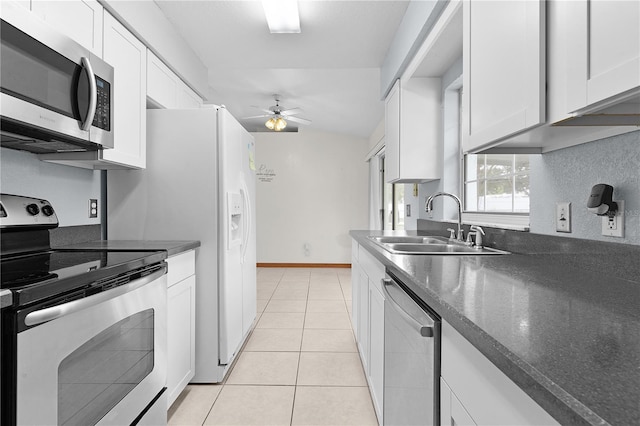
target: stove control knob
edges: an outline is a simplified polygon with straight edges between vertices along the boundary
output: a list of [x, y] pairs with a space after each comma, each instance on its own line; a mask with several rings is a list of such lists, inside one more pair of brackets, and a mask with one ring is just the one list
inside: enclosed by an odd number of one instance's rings
[[37, 215], [40, 211], [39, 207], [35, 204], [31, 203], [33, 204], [28, 204], [26, 207], [27, 212], [31, 215], [33, 216]]
[[53, 215], [54, 212], [53, 208], [49, 205], [44, 205], [41, 210], [42, 212], [45, 216], [49, 216]]

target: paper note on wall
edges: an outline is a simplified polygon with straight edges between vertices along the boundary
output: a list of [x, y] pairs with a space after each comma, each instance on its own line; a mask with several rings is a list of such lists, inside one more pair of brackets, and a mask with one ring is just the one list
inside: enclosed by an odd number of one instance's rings
[[252, 171], [256, 171], [255, 160], [255, 142], [251, 141], [248, 145], [249, 157], [249, 166]]

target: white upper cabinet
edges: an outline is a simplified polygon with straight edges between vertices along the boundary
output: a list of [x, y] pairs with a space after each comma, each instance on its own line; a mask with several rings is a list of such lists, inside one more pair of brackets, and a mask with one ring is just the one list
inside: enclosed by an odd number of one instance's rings
[[93, 0], [53, 1], [49, 0], [33, 0], [31, 4], [31, 9], [33, 13], [45, 21], [54, 28], [73, 39], [80, 44], [90, 50], [99, 57], [102, 57], [103, 13], [103, 8], [97, 1]]
[[151, 107], [172, 109], [179, 108], [199, 108], [202, 104], [202, 99], [191, 89], [159, 58], [152, 52], [148, 49], [147, 54], [147, 99]]
[[152, 105], [163, 108], [175, 108], [177, 97], [177, 80], [175, 74], [151, 51], [147, 49], [147, 96], [148, 100]]
[[198, 108], [203, 105], [203, 101], [201, 97], [194, 91], [189, 87], [181, 81], [178, 87], [177, 98], [177, 102], [178, 108]]
[[105, 162], [126, 167], [137, 168], [146, 168], [146, 67], [147, 63], [146, 48], [139, 40], [111, 15], [105, 12], [104, 17], [104, 60], [114, 67], [114, 148], [102, 150], [102, 158]]
[[405, 80], [397, 80], [385, 100], [385, 172], [387, 182], [395, 183], [410, 182], [422, 182], [439, 179], [441, 175], [441, 84], [440, 78], [412, 78]]
[[475, 152], [495, 144], [502, 139], [545, 123], [545, 1], [464, 1], [463, 12], [463, 124], [463, 151]]
[[567, 82], [567, 112], [573, 112], [582, 110], [600, 102], [627, 95], [631, 92], [640, 92], [640, 1], [604, 1], [582, 0], [568, 2], [566, 7], [570, 8], [566, 23], [567, 39], [567, 61], [570, 78]]

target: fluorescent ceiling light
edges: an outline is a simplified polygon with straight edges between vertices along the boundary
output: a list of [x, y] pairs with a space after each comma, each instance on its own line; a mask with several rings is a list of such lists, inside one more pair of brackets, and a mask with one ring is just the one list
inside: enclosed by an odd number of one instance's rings
[[298, 10], [297, 0], [262, 0], [262, 2], [269, 28], [271, 33], [300, 33], [300, 24]]

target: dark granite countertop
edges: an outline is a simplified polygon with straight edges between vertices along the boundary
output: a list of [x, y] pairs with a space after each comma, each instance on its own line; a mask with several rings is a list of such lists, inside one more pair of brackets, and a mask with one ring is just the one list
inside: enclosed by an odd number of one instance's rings
[[[640, 278], [629, 279], [628, 273], [614, 276], [609, 272], [583, 267], [595, 253], [559, 252], [512, 254], [497, 256], [457, 256], [393, 255], [366, 238], [371, 235], [426, 235], [426, 232], [351, 231], [351, 236], [409, 288], [466, 338], [534, 400], [562, 424], [621, 425], [640, 424]], [[635, 266], [638, 262], [637, 252], [631, 249], [622, 263]], [[623, 249], [616, 258], [625, 255]]]
[[124, 251], [166, 251], [169, 257], [201, 246], [200, 241], [188, 240], [181, 241], [147, 240], [96, 240], [92, 241], [55, 247], [53, 248], [71, 248], [81, 250], [101, 250]]

